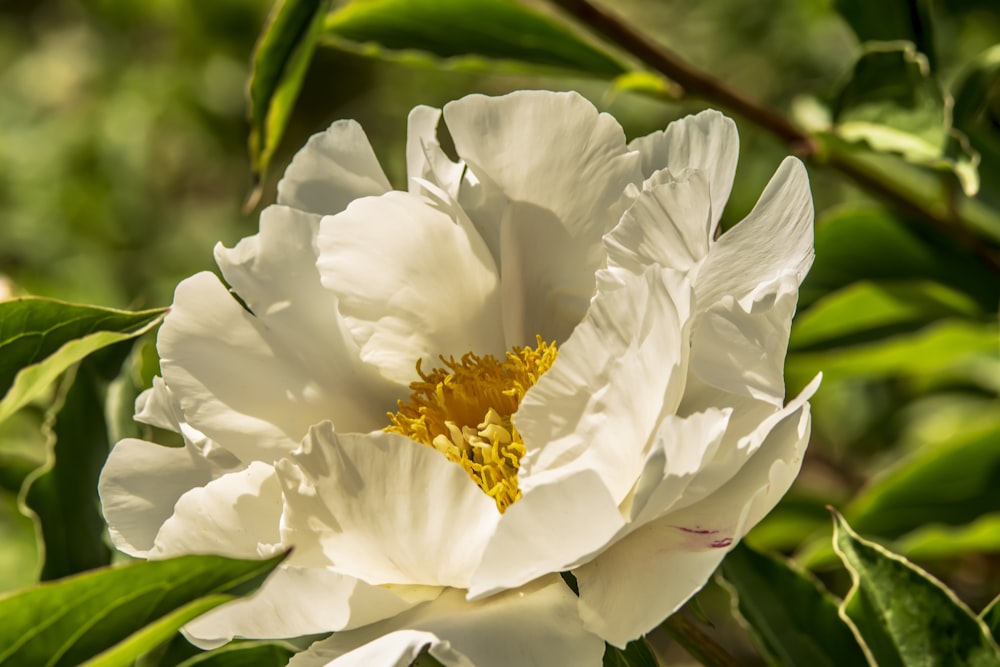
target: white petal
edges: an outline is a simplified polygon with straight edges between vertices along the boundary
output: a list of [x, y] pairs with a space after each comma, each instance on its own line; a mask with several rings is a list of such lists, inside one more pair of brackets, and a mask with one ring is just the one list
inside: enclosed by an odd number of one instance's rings
[[800, 467], [810, 430], [809, 405], [805, 401], [815, 389], [815, 383], [783, 410], [764, 428], [763, 442], [730, 480], [701, 501], [649, 523], [626, 537], [592, 561], [575, 570], [580, 592], [580, 613], [587, 627], [611, 643], [620, 646], [651, 629], [680, 606], [704, 585], [724, 556], [777, 502], [789, 488]]
[[693, 328], [690, 372], [705, 383], [730, 393], [744, 395], [779, 406], [783, 403], [785, 394], [783, 373], [792, 320], [795, 311], [800, 278], [789, 270], [769, 284], [761, 285], [740, 303], [726, 296], [697, 317]]
[[603, 289], [594, 300], [585, 318], [560, 350], [556, 362], [527, 393], [513, 420], [524, 440], [528, 454], [522, 459], [518, 482], [524, 491], [557, 480], [571, 470], [590, 469], [598, 473], [617, 504], [628, 494], [641, 470], [645, 449], [662, 414], [672, 413], [680, 401], [686, 371], [690, 286], [680, 274], [652, 266], [640, 275], [622, 272], [618, 276], [622, 282], [616, 290]]
[[281, 489], [273, 468], [261, 462], [253, 462], [245, 469], [223, 475], [202, 486], [193, 488], [180, 497], [175, 506], [173, 514], [164, 522], [157, 535], [148, 557], [159, 559], [185, 554], [215, 554], [239, 558], [256, 558], [272, 555], [281, 542], [279, 528], [282, 504]]
[[707, 110], [673, 122], [666, 129], [634, 140], [629, 145], [630, 149], [638, 150], [641, 154], [643, 176], [648, 178], [658, 170], [665, 168], [677, 173], [689, 168], [701, 170], [706, 173], [712, 204], [711, 230], [713, 234], [730, 194], [735, 174], [739, 151], [739, 139], [735, 122], [715, 110]]
[[708, 254], [711, 239], [713, 219], [709, 185], [704, 172], [689, 169], [676, 178], [669, 170], [661, 170], [652, 177], [632, 205], [624, 214], [619, 224], [605, 238], [609, 263], [637, 272], [652, 264], [685, 271], [689, 270]]
[[479, 598], [521, 585], [545, 574], [570, 569], [604, 549], [624, 528], [625, 522], [599, 476], [592, 470], [580, 470], [554, 483], [540, 486], [525, 493], [521, 499], [508, 508], [500, 521], [469, 587], [469, 598]]
[[699, 271], [695, 289], [699, 308], [707, 307], [728, 295], [739, 301], [755, 290], [758, 285], [770, 283], [783, 274], [792, 272], [800, 284], [813, 260], [813, 206], [806, 169], [797, 158], [787, 157], [768, 184], [756, 206], [745, 219], [724, 234], [713, 247]]
[[[163, 377], [180, 405], [185, 421], [218, 442], [222, 442], [243, 460], [266, 459], [292, 449], [297, 443], [296, 433], [314, 414], [320, 397], [311, 378], [303, 377], [298, 369], [279, 358], [263, 336], [258, 321], [237, 303], [213, 274], [203, 272], [182, 281], [175, 290], [174, 303], [160, 330], [157, 341]], [[247, 373], [267, 381], [247, 382]]]
[[698, 477], [707, 462], [712, 460], [723, 441], [732, 411], [728, 410], [711, 409], [685, 418], [669, 415], [661, 422], [644, 464], [643, 470], [635, 486], [628, 509], [632, 530], [661, 516], [683, 495], [689, 484]]
[[236, 637], [264, 639], [285, 638], [336, 631], [362, 626], [394, 616], [423, 601], [404, 599], [388, 589], [373, 586], [325, 568], [301, 568], [281, 565], [271, 574], [253, 595], [230, 602], [199, 617], [185, 626], [184, 634], [202, 648], [218, 646]]
[[120, 442], [113, 448], [101, 473], [99, 489], [104, 517], [108, 523], [112, 541], [118, 549], [135, 557], [146, 557], [162, 524], [170, 517], [179, 498], [193, 488], [202, 486], [226, 470], [215, 465], [190, 444], [182, 448], [166, 447], [139, 440], [127, 439]]
[[604, 648], [602, 640], [583, 630], [576, 612], [576, 597], [557, 575], [551, 575], [524, 588], [477, 602], [466, 602], [460, 590], [447, 590], [436, 600], [382, 623], [350, 632], [338, 633], [314, 645], [291, 661], [291, 667], [406, 665], [427, 645], [431, 656], [448, 666], [505, 667], [512, 665], [527, 667], [549, 667], [553, 665], [601, 665]]
[[286, 542], [304, 550], [319, 549], [338, 570], [374, 584], [466, 585], [499, 518], [494, 501], [484, 494], [461, 467], [434, 449], [394, 433], [335, 434], [327, 422], [312, 429], [301, 450], [278, 465], [287, 503], [283, 533]]
[[136, 398], [134, 419], [139, 422], [167, 430], [179, 432], [183, 417], [180, 411], [180, 407], [161, 377], [157, 376], [152, 379], [152, 386], [144, 391]]
[[416, 379], [415, 364], [421, 358], [429, 369], [441, 354], [459, 356], [469, 352], [502, 354], [505, 349], [499, 320], [500, 310], [497, 272], [487, 248], [471, 226], [453, 218], [451, 204], [404, 192], [391, 192], [381, 197], [356, 200], [343, 213], [322, 220], [319, 238], [320, 255], [318, 266], [325, 286], [339, 298], [339, 309], [361, 350], [361, 359], [378, 367], [387, 378], [406, 384]]
[[379, 195], [389, 190], [391, 186], [385, 176], [361, 126], [353, 120], [338, 120], [323, 132], [313, 135], [302, 149], [295, 155], [278, 186], [277, 203], [319, 215], [334, 214], [344, 210], [349, 203], [359, 197]]
[[408, 118], [406, 150], [407, 170], [409, 181], [408, 189], [412, 192], [422, 193], [421, 180], [428, 181], [445, 191], [452, 197], [458, 196], [465, 164], [451, 161], [441, 148], [437, 135], [437, 130], [442, 113], [440, 109], [422, 105], [413, 108]]
[[299, 423], [301, 439], [311, 424], [330, 419], [342, 430], [367, 431], [383, 424], [386, 406], [392, 406], [405, 389], [386, 381], [374, 368], [361, 362], [358, 349], [338, 312], [336, 297], [323, 287], [316, 263], [318, 256], [316, 245], [320, 217], [280, 206], [271, 206], [261, 213], [259, 234], [243, 239], [233, 250], [217, 246], [215, 255], [225, 279], [257, 318], [258, 330], [276, 355], [304, 376], [310, 377], [322, 397]]
[[[522, 91], [494, 98], [474, 94], [444, 106], [444, 116], [459, 156], [469, 166], [460, 200], [495, 255], [504, 281], [517, 281], [504, 287], [505, 314], [517, 307], [525, 312], [509, 314], [514, 320], [508, 344], [519, 344], [537, 334], [563, 341], [582, 314], [580, 296], [593, 294], [593, 274], [605, 261], [600, 239], [618, 220], [617, 203], [627, 185], [641, 181], [638, 155], [626, 149], [623, 130], [611, 116], [597, 112], [591, 103], [576, 93], [555, 93], [544, 91]], [[541, 243], [545, 252], [529, 244]], [[507, 253], [519, 255], [508, 260]], [[560, 252], [551, 252], [556, 243]]]

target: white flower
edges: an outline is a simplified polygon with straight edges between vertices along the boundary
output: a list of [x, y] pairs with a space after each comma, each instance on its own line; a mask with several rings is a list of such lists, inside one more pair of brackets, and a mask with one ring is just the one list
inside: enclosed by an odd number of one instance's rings
[[[816, 382], [785, 406], [782, 367], [799, 285], [812, 260], [812, 205], [804, 167], [786, 158], [749, 216], [720, 237], [717, 224], [732, 187], [739, 145], [734, 123], [715, 111], [703, 112], [628, 144], [616, 121], [574, 93], [522, 92], [496, 98], [470, 96], [446, 105], [442, 114], [459, 160], [450, 159], [437, 139], [441, 111], [419, 106], [410, 114], [407, 150], [408, 192], [392, 191], [359, 125], [339, 120], [300, 150], [279, 185], [278, 203], [262, 212], [259, 233], [215, 254], [223, 276], [242, 303], [210, 272], [181, 282], [158, 339], [163, 378], [138, 402], [137, 419], [183, 434], [183, 449], [126, 439], [115, 447], [102, 477], [101, 495], [114, 543], [129, 554], [157, 558], [199, 551], [255, 558], [294, 545], [296, 550], [255, 596], [221, 607], [187, 626], [187, 634], [205, 647], [238, 637], [289, 637], [337, 631], [294, 659], [293, 665], [407, 664], [424, 648], [446, 665], [600, 665], [605, 641], [621, 646], [655, 626], [701, 588], [728, 550], [775, 505], [796, 476], [809, 435], [809, 399]], [[576, 575], [579, 597], [559, 577], [565, 570]]]

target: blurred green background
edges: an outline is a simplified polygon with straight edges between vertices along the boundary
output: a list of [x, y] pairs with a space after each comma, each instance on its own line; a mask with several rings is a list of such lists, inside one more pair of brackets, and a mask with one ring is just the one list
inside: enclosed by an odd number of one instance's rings
[[[114, 0], [8, 0], [0, 4], [0, 281], [0, 289], [89, 303], [132, 308], [168, 305], [176, 282], [198, 270], [213, 269], [212, 248], [256, 232], [256, 212], [240, 212], [251, 187], [246, 147], [245, 88], [250, 54], [270, 8], [270, 0], [153, 0], [143, 3]], [[815, 401], [814, 441], [794, 493], [751, 535], [750, 544], [788, 552], [842, 586], [829, 543], [828, 502], [844, 509], [858, 532], [874, 535], [928, 567], [978, 610], [1000, 590], [1000, 357], [996, 344], [1000, 275], [947, 235], [885, 208], [831, 169], [809, 166], [817, 212], [817, 262], [803, 289], [788, 365], [790, 394], [822, 369], [827, 377]], [[272, 201], [283, 166], [307, 137], [338, 118], [356, 118], [364, 126], [393, 184], [403, 186], [406, 113], [416, 104], [438, 105], [474, 91], [496, 94], [522, 88], [577, 89], [621, 122], [630, 138], [663, 128], [670, 120], [709, 106], [701, 101], [666, 102], [618, 91], [607, 81], [541, 76], [512, 67], [450, 66], [413, 54], [387, 61], [353, 51], [319, 48], [263, 191], [262, 206]], [[635, 25], [732, 86], [786, 113], [831, 101], [860, 54], [859, 39], [829, 0], [714, 0], [710, 2], [621, 0], [614, 8]], [[1000, 13], [992, 0], [933, 2], [937, 76], [947, 89], [973, 57], [1000, 41]], [[740, 118], [741, 166], [723, 224], [732, 225], [748, 212], [788, 148]], [[985, 152], [982, 199], [1000, 201], [998, 162]], [[0, 438], [24, 440], [41, 419], [38, 411], [28, 425], [8, 424]]]

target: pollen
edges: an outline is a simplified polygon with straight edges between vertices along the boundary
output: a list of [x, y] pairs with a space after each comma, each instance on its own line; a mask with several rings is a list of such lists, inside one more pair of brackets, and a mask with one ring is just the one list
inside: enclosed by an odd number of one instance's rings
[[398, 412], [387, 414], [391, 423], [384, 431], [399, 433], [438, 450], [450, 460], [462, 466], [477, 485], [494, 500], [501, 514], [521, 497], [517, 479], [521, 458], [525, 453], [524, 443], [513, 423], [512, 418], [525, 394], [552, 365], [558, 355], [555, 343], [547, 343], [537, 336], [535, 347], [513, 347], [502, 361], [491, 355], [479, 356], [469, 352], [459, 359], [440, 357], [443, 366], [424, 373], [419, 360], [415, 369], [421, 380], [411, 383], [409, 398], [398, 402]]

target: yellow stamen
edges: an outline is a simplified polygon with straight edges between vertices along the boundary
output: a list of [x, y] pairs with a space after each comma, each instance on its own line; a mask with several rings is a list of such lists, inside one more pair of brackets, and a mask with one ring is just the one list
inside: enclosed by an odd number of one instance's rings
[[501, 514], [521, 497], [517, 481], [520, 458], [525, 454], [524, 443], [511, 420], [525, 394], [552, 365], [557, 355], [555, 343], [546, 343], [538, 336], [536, 347], [514, 347], [502, 362], [492, 355], [478, 356], [468, 352], [460, 360], [440, 358], [446, 368], [435, 368], [428, 373], [422, 372], [419, 360], [416, 368], [421, 380], [411, 383], [411, 397], [398, 403], [398, 412], [388, 414], [391, 424], [384, 431], [399, 433], [441, 451], [446, 457], [462, 466], [482, 490], [494, 499]]

